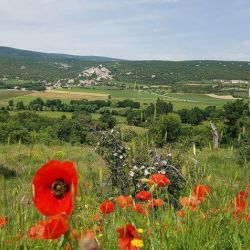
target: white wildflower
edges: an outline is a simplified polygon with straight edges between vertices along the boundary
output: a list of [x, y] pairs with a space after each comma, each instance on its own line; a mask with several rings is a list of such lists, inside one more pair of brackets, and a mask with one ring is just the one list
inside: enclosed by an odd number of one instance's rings
[[166, 173], [166, 171], [164, 170], [159, 171], [157, 172], [163, 175], [167, 174]]
[[130, 171], [129, 174], [132, 178], [133, 177], [135, 173], [132, 171]]

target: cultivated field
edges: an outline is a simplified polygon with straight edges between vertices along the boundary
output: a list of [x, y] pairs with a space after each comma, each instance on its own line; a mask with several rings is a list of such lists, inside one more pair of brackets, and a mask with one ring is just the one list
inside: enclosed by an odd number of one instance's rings
[[74, 92], [64, 91], [50, 90], [52, 91], [40, 92], [35, 92], [31, 94], [28, 95], [31, 97], [39, 97], [43, 99], [53, 99], [72, 100], [79, 100], [83, 99], [92, 100], [104, 100], [108, 99], [108, 95], [107, 94], [95, 93]]
[[30, 101], [31, 101], [39, 97], [45, 100], [48, 99], [60, 99], [64, 102], [68, 104], [70, 100], [78, 100], [82, 99], [93, 100], [107, 100], [110, 95], [112, 100], [131, 99], [135, 101], [139, 101], [142, 105], [150, 103], [155, 103], [158, 98], [174, 103], [174, 109], [177, 110], [184, 108], [192, 108], [197, 106], [201, 108], [211, 105], [221, 106], [231, 100], [236, 99], [229, 96], [219, 96], [212, 94], [179, 93], [170, 93], [163, 95], [161, 95], [147, 91], [127, 89], [123, 90], [115, 89], [109, 89], [108, 87], [82, 88], [78, 88], [80, 87], [66, 90], [64, 89], [53, 90], [44, 92], [15, 91], [0, 91], [0, 104], [7, 105], [9, 100], [13, 99], [14, 102], [23, 101], [26, 106]]
[[170, 93], [165, 95], [161, 95], [140, 90], [119, 90], [103, 88], [99, 87], [100, 88], [95, 88], [73, 88], [67, 91], [71, 93], [74, 92], [94, 93], [111, 95], [112, 99], [131, 99], [144, 103], [156, 102], [157, 98], [161, 98], [166, 101], [169, 101], [173, 103], [176, 110], [184, 108], [191, 108], [197, 106], [201, 108], [211, 105], [223, 105], [229, 101], [224, 99], [219, 99], [202, 94], [186, 93]]
[[241, 98], [236, 98], [231, 95], [221, 95], [209, 94], [205, 94], [208, 96], [214, 98], [226, 100], [232, 100], [239, 99]]
[[26, 91], [10, 90], [0, 90], [0, 106], [3, 102], [3, 104], [6, 104], [6, 101], [10, 99], [14, 99], [16, 97], [23, 96], [27, 95], [31, 93], [30, 91]]

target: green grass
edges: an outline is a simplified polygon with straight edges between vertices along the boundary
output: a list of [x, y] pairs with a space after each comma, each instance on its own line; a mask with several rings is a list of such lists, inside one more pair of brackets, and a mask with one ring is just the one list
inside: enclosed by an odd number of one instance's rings
[[132, 99], [139, 102], [144, 103], [148, 103], [152, 102], [155, 103], [158, 97], [159, 97], [166, 101], [171, 101], [174, 105], [174, 109], [177, 110], [184, 108], [190, 108], [198, 106], [198, 107], [203, 108], [210, 105], [215, 105], [220, 106], [228, 102], [228, 100], [217, 99], [207, 96], [203, 94], [183, 93], [171, 93], [164, 95], [159, 95], [154, 93], [150, 93], [147, 91], [127, 89], [128, 90], [120, 90], [108, 89], [103, 87], [87, 88], [83, 88], [77, 87], [79, 88], [74, 88], [67, 90], [70, 92], [74, 92], [74, 91], [78, 92], [93, 93], [98, 93], [111, 95], [113, 99]]
[[[84, 88], [77, 87], [77, 88], [68, 89], [67, 92], [78, 92], [91, 93], [106, 94], [111, 95], [113, 100], [130, 99], [135, 101], [139, 101], [142, 105], [150, 103], [155, 103], [158, 97], [162, 98], [163, 100], [172, 102], [174, 105], [174, 109], [177, 110], [184, 108], [188, 108], [189, 109], [195, 107], [205, 108], [207, 106], [212, 105], [221, 106], [229, 101], [210, 97], [203, 94], [185, 93], [170, 93], [163, 95], [159, 95], [155, 93], [150, 93], [146, 91], [128, 89], [124, 90], [114, 89], [109, 89], [106, 87]], [[0, 91], [0, 105], [6, 106], [11, 98], [15, 103], [20, 101], [24, 101], [24, 105], [28, 105], [30, 101], [36, 99], [37, 97], [30, 96], [26, 95], [31, 92], [15, 91]], [[63, 102], [69, 104], [70, 100], [66, 99], [62, 99]], [[60, 90], [65, 91], [65, 88]], [[47, 98], [42, 98], [45, 100]]]
[[[198, 150], [197, 155], [193, 156], [190, 148], [190, 152], [185, 153], [182, 174], [188, 181], [187, 189], [181, 194], [188, 196], [194, 184], [208, 184], [212, 190], [208, 198], [201, 204], [196, 212], [187, 212], [185, 219], [176, 217], [173, 208], [168, 204], [156, 211], [151, 211], [149, 215], [145, 216], [135, 213], [128, 209], [123, 210], [117, 207], [115, 213], [104, 215], [102, 220], [103, 230], [97, 234], [98, 242], [104, 250], [117, 250], [117, 233], [115, 229], [131, 222], [138, 228], [145, 230], [141, 235], [144, 243], [144, 249], [168, 249], [172, 250], [179, 249], [195, 250], [200, 249], [236, 249], [249, 250], [250, 240], [249, 234], [250, 222], [235, 220], [230, 212], [224, 210], [231, 207], [231, 201], [239, 191], [244, 190], [245, 186], [249, 184], [250, 176], [249, 170], [238, 165], [236, 159], [236, 153], [231, 149], [221, 149], [215, 152], [208, 149]], [[105, 180], [107, 173], [104, 162], [95, 152], [93, 148], [87, 146], [79, 147], [68, 145], [47, 147], [43, 145], [26, 146], [22, 145], [0, 145], [0, 164], [15, 171], [18, 176], [7, 179], [0, 178], [1, 191], [0, 196], [0, 216], [8, 217], [8, 224], [0, 230], [0, 249], [43, 249], [54, 250], [65, 249], [63, 239], [51, 241], [29, 240], [25, 232], [42, 218], [35, 209], [32, 203], [32, 179], [35, 171], [44, 163], [50, 159], [69, 160], [73, 161], [77, 167], [79, 178], [79, 194], [76, 200], [75, 211], [71, 219], [71, 227], [80, 230], [99, 227], [92, 219], [93, 215], [97, 212], [100, 202], [108, 198], [115, 198], [108, 195], [112, 192], [103, 180]], [[12, 238], [21, 233], [23, 237], [17, 241]], [[190, 173], [191, 169], [195, 170], [195, 175], [191, 180]], [[160, 193], [166, 197], [167, 192], [164, 187]], [[72, 242], [73, 249], [77, 249], [77, 242]], [[194, 168], [194, 158], [198, 161], [198, 165]], [[156, 188], [155, 194], [159, 194]]]
[[222, 105], [228, 102], [230, 100], [227, 100], [219, 99], [207, 96], [204, 94], [186, 93], [171, 93], [167, 96], [179, 99], [187, 100], [187, 102], [196, 102], [199, 106], [199, 103], [203, 104], [212, 105]]
[[[63, 116], [61, 115], [65, 115], [68, 119], [71, 119], [72, 115], [73, 114], [69, 112], [65, 112], [51, 111], [33, 111], [37, 114], [39, 114], [39, 115], [48, 117], [53, 118], [60, 118]], [[20, 112], [24, 112], [22, 111], [11, 111], [10, 113], [11, 115], [15, 115]]]
[[[127, 121], [126, 117], [122, 116], [114, 115], [113, 117], [116, 119], [119, 124], [121, 123], [123, 124], [127, 122]], [[101, 114], [97, 113], [91, 113], [92, 119], [96, 121], [100, 119], [99, 118], [101, 117]]]
[[8, 100], [17, 98], [17, 97], [26, 95], [32, 92], [28, 91], [24, 91], [12, 90], [0, 90], [0, 105], [6, 105], [8, 104]]

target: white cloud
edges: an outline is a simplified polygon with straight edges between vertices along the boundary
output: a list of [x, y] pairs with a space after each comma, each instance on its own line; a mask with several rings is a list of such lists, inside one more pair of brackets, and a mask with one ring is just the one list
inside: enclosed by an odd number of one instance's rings
[[245, 46], [250, 46], [250, 40], [246, 40], [242, 42], [242, 45]]

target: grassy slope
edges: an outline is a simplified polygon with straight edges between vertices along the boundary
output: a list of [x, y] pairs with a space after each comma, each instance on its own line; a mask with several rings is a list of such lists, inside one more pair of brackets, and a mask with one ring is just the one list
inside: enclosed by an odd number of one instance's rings
[[[249, 230], [250, 224], [246, 222], [239, 222], [233, 219], [229, 213], [212, 210], [219, 208], [227, 208], [235, 194], [244, 188], [249, 181], [250, 177], [249, 171], [238, 166], [235, 157], [235, 152], [229, 149], [222, 149], [215, 153], [207, 149], [198, 152], [195, 158], [199, 161], [195, 183], [205, 183], [212, 187], [212, 192], [210, 196], [201, 206], [198, 212], [188, 214], [184, 219], [176, 218], [171, 208], [167, 206], [163, 209], [159, 209], [157, 213], [148, 217], [117, 209], [115, 213], [104, 216], [104, 231], [97, 236], [104, 250], [117, 250], [117, 237], [116, 228], [129, 222], [144, 230], [142, 236], [146, 249], [233, 249], [242, 249], [247, 250], [250, 244]], [[7, 226], [0, 231], [0, 249], [15, 249], [22, 244], [25, 249], [62, 249], [60, 241], [30, 241], [25, 238], [6, 245], [5, 241], [21, 232], [27, 231], [31, 225], [42, 219], [35, 210], [32, 204], [32, 193], [31, 182], [34, 171], [47, 160], [54, 158], [62, 160], [70, 159], [76, 163], [80, 180], [80, 193], [77, 199], [75, 211], [71, 221], [73, 228], [86, 229], [95, 226], [95, 222], [91, 219], [93, 214], [98, 210], [98, 203], [107, 198], [108, 188], [103, 189], [103, 175], [101, 169], [105, 170], [103, 161], [94, 152], [91, 147], [54, 146], [48, 147], [36, 144], [33, 148], [26, 146], [1, 146], [0, 147], [0, 163], [17, 171], [18, 177], [5, 181], [1, 180], [1, 191], [0, 196], [1, 202], [0, 215], [8, 216], [9, 222]], [[185, 155], [186, 159], [185, 172], [183, 168], [183, 175], [190, 181], [188, 168], [194, 164], [191, 151]], [[188, 196], [193, 183], [183, 194]], [[98, 189], [93, 189], [93, 182], [97, 183]], [[98, 196], [98, 192], [103, 192], [102, 196]]]

